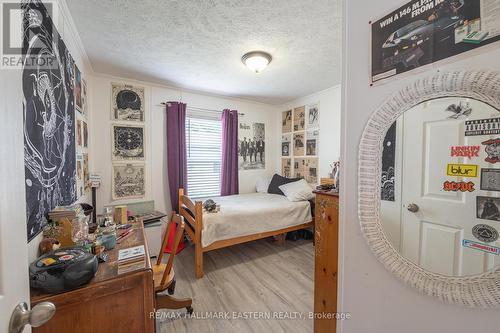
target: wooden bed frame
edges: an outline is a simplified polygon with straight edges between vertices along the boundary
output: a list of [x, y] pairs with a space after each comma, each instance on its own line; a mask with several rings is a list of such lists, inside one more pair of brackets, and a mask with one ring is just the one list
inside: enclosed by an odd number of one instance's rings
[[[179, 189], [179, 205], [178, 210], [180, 215], [183, 216], [186, 223], [185, 230], [188, 235], [194, 243], [195, 249], [195, 274], [197, 279], [202, 278], [204, 274], [203, 267], [203, 254], [206, 252], [264, 238], [275, 236], [281, 236], [281, 242], [283, 243], [287, 232], [294, 231], [314, 226], [314, 218], [311, 222], [273, 231], [266, 232], [217, 241], [206, 247], [203, 247], [201, 243], [202, 236], [203, 216], [203, 212], [202, 201], [197, 201], [193, 202], [188, 196], [184, 195], [184, 189]], [[189, 210], [194, 216], [194, 218], [188, 211]]]

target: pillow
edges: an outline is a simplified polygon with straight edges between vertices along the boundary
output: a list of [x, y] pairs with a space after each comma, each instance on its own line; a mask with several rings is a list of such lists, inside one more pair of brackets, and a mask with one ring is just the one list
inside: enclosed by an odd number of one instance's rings
[[256, 192], [259, 193], [267, 193], [270, 182], [271, 181], [267, 178], [261, 177], [257, 179], [256, 184]]
[[273, 194], [284, 195], [284, 194], [279, 188], [279, 186], [283, 185], [300, 180], [302, 178], [289, 178], [283, 177], [277, 174], [275, 174], [272, 179], [269, 185], [267, 193]]
[[294, 202], [311, 200], [314, 196], [312, 189], [307, 182], [303, 178], [301, 180], [279, 186], [280, 190], [282, 190], [288, 200]]

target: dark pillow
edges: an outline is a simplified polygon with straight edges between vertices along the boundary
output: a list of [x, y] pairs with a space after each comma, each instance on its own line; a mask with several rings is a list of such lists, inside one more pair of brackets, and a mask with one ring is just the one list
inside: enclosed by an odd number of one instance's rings
[[268, 189], [268, 193], [273, 194], [284, 195], [284, 194], [279, 188], [279, 186], [298, 181], [302, 178], [289, 178], [283, 177], [277, 174], [275, 174], [272, 179], [269, 185]]

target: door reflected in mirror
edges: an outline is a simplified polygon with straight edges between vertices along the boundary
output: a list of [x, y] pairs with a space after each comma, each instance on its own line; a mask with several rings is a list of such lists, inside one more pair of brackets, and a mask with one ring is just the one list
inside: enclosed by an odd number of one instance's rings
[[393, 246], [406, 258], [428, 271], [449, 276], [463, 276], [480, 274], [499, 266], [500, 244], [498, 239], [500, 228], [500, 112], [486, 103], [471, 99], [456, 97], [447, 97], [427, 101], [402, 114], [388, 131], [383, 144], [380, 211], [382, 227]]

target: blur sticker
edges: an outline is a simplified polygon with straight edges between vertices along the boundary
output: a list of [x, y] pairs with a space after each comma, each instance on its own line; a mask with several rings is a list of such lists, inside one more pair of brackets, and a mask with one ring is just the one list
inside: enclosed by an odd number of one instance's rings
[[476, 165], [464, 164], [448, 164], [447, 167], [447, 175], [449, 176], [468, 177], [477, 177], [478, 171], [478, 166]]
[[462, 244], [463, 247], [478, 250], [486, 253], [498, 255], [500, 254], [500, 248], [493, 246], [465, 239], [463, 239]]

